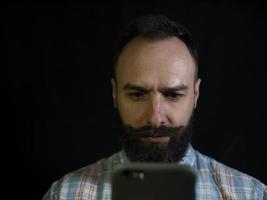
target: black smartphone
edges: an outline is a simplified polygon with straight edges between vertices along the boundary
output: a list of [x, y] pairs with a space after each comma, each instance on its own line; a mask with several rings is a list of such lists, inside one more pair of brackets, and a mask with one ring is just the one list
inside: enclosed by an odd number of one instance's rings
[[194, 172], [189, 166], [185, 165], [170, 164], [150, 163], [129, 163], [120, 165], [116, 168], [112, 174], [112, 200], [175, 200], [179, 199], [186, 200], [195, 200], [195, 187], [196, 177]]

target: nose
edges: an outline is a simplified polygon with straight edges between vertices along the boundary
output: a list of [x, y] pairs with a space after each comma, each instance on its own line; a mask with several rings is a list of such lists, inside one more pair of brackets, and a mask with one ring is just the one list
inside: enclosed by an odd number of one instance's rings
[[151, 95], [147, 113], [147, 119], [146, 124], [155, 127], [160, 127], [160, 126], [165, 124], [166, 122], [166, 120], [164, 108], [164, 103], [162, 97], [158, 94], [154, 94], [156, 95]]

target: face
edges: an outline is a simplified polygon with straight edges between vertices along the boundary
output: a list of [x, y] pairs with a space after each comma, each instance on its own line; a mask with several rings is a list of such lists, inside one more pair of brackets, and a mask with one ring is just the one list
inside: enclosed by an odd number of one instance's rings
[[[125, 127], [130, 127], [134, 129], [139, 129], [145, 127], [161, 128], [161, 127], [177, 129], [181, 129], [187, 127], [192, 116], [193, 111], [197, 104], [199, 93], [200, 80], [195, 80], [195, 63], [191, 55], [186, 46], [182, 41], [175, 37], [170, 38], [158, 41], [148, 41], [142, 38], [138, 37], [128, 43], [122, 51], [117, 63], [117, 73], [116, 81], [112, 79], [114, 105], [118, 109], [122, 122]], [[153, 136], [146, 136], [140, 137], [140, 143], [162, 146], [167, 146], [171, 141], [171, 136], [167, 134]]]

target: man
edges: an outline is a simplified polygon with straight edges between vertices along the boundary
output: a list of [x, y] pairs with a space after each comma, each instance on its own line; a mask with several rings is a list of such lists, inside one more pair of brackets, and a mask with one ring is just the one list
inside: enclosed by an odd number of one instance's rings
[[121, 163], [134, 161], [149, 162], [163, 162], [188, 164], [194, 169], [197, 175], [196, 194], [197, 199], [267, 199], [267, 190], [266, 186], [254, 178], [230, 168], [194, 150], [190, 144], [192, 133], [192, 122], [194, 110], [196, 108], [200, 90], [201, 81], [198, 77], [197, 56], [190, 34], [187, 29], [163, 16], [144, 16], [138, 18], [129, 25], [121, 37], [115, 56], [114, 75], [112, 81], [114, 106], [118, 111], [122, 125], [122, 130], [119, 134], [123, 150], [107, 158], [101, 160], [96, 163], [70, 173], [54, 183], [46, 194], [43, 199], [111, 199], [111, 189], [110, 176], [115, 166]]

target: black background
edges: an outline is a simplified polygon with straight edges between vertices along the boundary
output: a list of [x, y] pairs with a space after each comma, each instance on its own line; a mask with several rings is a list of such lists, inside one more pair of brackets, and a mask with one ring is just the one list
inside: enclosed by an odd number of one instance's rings
[[251, 175], [266, 183], [267, 156], [266, 129], [265, 123], [266, 103], [265, 96], [266, 92], [264, 12], [263, 3], [243, 3], [222, 1], [218, 2], [209, 1], [203, 2], [183, 2], [173, 1], [146, 3], [125, 3], [117, 1], [112, 3], [65, 4], [11, 4], [2, 6], [1, 19], [3, 20], [4, 34], [3, 46], [6, 54], [2, 54], [1, 78], [3, 82], [2, 104], [6, 120], [4, 124], [7, 159], [7, 168], [4, 172], [7, 178], [6, 184], [9, 200], [18, 197], [22, 199], [40, 199], [52, 182], [68, 172], [86, 165], [120, 150], [116, 133], [117, 121], [111, 95], [112, 48], [119, 32], [128, 21], [137, 15], [146, 13], [164, 14], [188, 27], [194, 36], [199, 53], [200, 61], [199, 65], [202, 82], [199, 103], [196, 112], [194, 147], [200, 151], [228, 165]]

